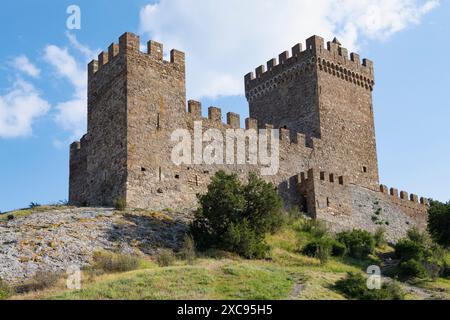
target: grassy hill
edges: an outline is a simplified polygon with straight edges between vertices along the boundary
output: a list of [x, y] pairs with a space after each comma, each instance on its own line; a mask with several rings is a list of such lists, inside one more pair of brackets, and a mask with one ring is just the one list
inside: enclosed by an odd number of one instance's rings
[[[346, 298], [335, 288], [336, 281], [345, 277], [347, 272], [364, 273], [368, 266], [376, 264], [383, 266], [384, 262], [379, 258], [393, 250], [389, 247], [377, 250], [377, 254], [372, 256], [366, 261], [358, 261], [347, 258], [332, 258], [323, 266], [318, 259], [307, 257], [299, 253], [298, 249], [307, 243], [310, 235], [302, 231], [298, 222], [286, 226], [278, 233], [267, 239], [272, 249], [270, 258], [263, 260], [246, 260], [225, 252], [211, 252], [203, 254], [191, 265], [182, 260], [175, 261], [171, 266], [159, 267], [155, 258], [141, 258], [136, 270], [122, 273], [103, 273], [83, 272], [82, 290], [72, 291], [65, 289], [65, 280], [61, 279], [52, 286], [44, 290], [21, 295], [12, 296], [12, 299], [296, 299], [319, 300], [328, 299], [337, 300]], [[450, 299], [450, 279], [439, 279], [435, 281], [421, 281], [400, 284], [406, 293], [406, 299]]]

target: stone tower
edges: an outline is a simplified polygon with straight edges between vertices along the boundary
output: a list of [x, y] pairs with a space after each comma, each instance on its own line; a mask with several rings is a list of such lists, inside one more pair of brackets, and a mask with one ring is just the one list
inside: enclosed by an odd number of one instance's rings
[[278, 128], [289, 128], [292, 134], [301, 133], [306, 135], [307, 145], [314, 146], [316, 163], [319, 169], [329, 172], [338, 172], [344, 174], [353, 183], [375, 190], [379, 189], [379, 182], [372, 101], [372, 92], [374, 84], [373, 63], [365, 58], [361, 64], [359, 55], [352, 53], [349, 58], [347, 49], [343, 48], [337, 39], [324, 45], [324, 39], [316, 35], [306, 40], [306, 51], [300, 43], [292, 48], [292, 55], [287, 51], [280, 54], [278, 60], [272, 59], [267, 62], [267, 67], [261, 66], [256, 69], [256, 77], [252, 72], [245, 76], [245, 88], [250, 110], [250, 117], [258, 120], [259, 125], [271, 124]]
[[165, 150], [163, 141], [170, 141], [170, 133], [173, 129], [185, 127], [185, 54], [176, 50], [171, 50], [170, 61], [163, 61], [163, 45], [149, 40], [147, 53], [140, 52], [140, 41], [138, 36], [127, 32], [119, 38], [119, 44], [111, 44], [108, 51], [100, 54], [97, 60], [91, 62], [88, 67], [88, 134], [71, 146], [70, 202], [79, 204], [112, 205], [117, 199], [121, 198], [131, 205], [147, 195], [150, 189], [154, 189], [156, 183], [163, 180], [166, 165], [170, 165], [170, 150]]

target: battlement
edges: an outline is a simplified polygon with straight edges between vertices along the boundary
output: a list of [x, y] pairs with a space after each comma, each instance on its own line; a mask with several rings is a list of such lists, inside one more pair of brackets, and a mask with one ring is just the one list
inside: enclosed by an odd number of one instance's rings
[[274, 58], [270, 60], [264, 65], [257, 67], [255, 71], [247, 74], [244, 79], [247, 99], [250, 101], [271, 91], [284, 82], [312, 71], [315, 67], [318, 70], [330, 73], [344, 80], [369, 90], [373, 90], [374, 83], [373, 68], [373, 61], [364, 58], [361, 64], [359, 53], [352, 53], [348, 54], [348, 50], [342, 47], [337, 39], [327, 43], [327, 47], [325, 49], [324, 39], [318, 36], [314, 36], [306, 40], [306, 49], [303, 49], [303, 45], [299, 43], [292, 47], [291, 51], [285, 51], [278, 55], [278, 60]]
[[299, 174], [299, 180], [300, 184], [302, 184], [307, 183], [312, 181], [335, 184], [338, 185], [345, 187], [343, 186], [348, 186], [348, 181], [346, 177], [337, 175], [333, 173], [330, 173], [325, 171], [313, 169], [309, 169], [307, 173], [303, 172]]
[[88, 74], [89, 78], [94, 76], [111, 62], [115, 60], [119, 56], [129, 54], [141, 54], [151, 58], [155, 61], [165, 64], [185, 68], [185, 54], [179, 50], [173, 49], [170, 52], [170, 61], [163, 60], [164, 53], [162, 44], [152, 40], [147, 42], [147, 53], [140, 52], [140, 37], [132, 33], [126, 32], [119, 39], [119, 43], [112, 43], [109, 47], [107, 52], [104, 51], [100, 53], [97, 60], [92, 60], [88, 65]]
[[[259, 126], [257, 119], [247, 118], [245, 120], [245, 126], [243, 129], [240, 122], [241, 115], [231, 112], [226, 113], [226, 122], [223, 122], [222, 110], [217, 107], [208, 107], [208, 117], [206, 118], [202, 117], [202, 106], [201, 102], [193, 100], [188, 100], [188, 114], [192, 118], [190, 119], [196, 121], [203, 120], [208, 122], [210, 127], [221, 129], [233, 129], [258, 130]], [[279, 128], [279, 138], [281, 144], [299, 145], [299, 146], [311, 149], [313, 149], [306, 144], [306, 138], [305, 134], [297, 133], [296, 135], [296, 139], [292, 139], [291, 132], [288, 128]], [[270, 130], [275, 129], [272, 124], [265, 124], [263, 129]]]
[[419, 205], [428, 206], [429, 202], [429, 200], [428, 199], [424, 197], [420, 197], [420, 200], [419, 197], [415, 194], [410, 194], [409, 196], [408, 192], [404, 191], [398, 192], [400, 191], [396, 188], [392, 188], [388, 189], [388, 187], [384, 185], [380, 185], [380, 192], [396, 200], [399, 200], [405, 202], [411, 202]]

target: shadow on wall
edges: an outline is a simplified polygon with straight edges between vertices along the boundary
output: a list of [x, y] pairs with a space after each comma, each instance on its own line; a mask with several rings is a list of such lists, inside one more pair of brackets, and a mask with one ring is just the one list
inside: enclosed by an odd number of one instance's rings
[[180, 246], [189, 228], [185, 222], [170, 217], [163, 214], [154, 213], [138, 214], [127, 214], [124, 215], [124, 221], [118, 224], [113, 225], [107, 235], [109, 241], [126, 243], [130, 246], [138, 249], [145, 254], [152, 255], [156, 250], [164, 248], [168, 249], [177, 250]]

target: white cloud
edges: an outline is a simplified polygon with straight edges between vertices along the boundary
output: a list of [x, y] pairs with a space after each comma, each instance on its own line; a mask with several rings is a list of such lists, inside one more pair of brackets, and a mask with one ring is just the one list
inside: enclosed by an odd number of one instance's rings
[[35, 119], [44, 115], [49, 111], [50, 107], [49, 103], [42, 99], [38, 91], [29, 83], [19, 78], [5, 95], [0, 96], [0, 137], [5, 138], [14, 138], [32, 135], [32, 124]]
[[53, 45], [48, 45], [44, 51], [44, 60], [54, 67], [57, 76], [62, 78], [70, 82], [74, 89], [74, 93], [67, 101], [56, 104], [56, 113], [55, 120], [57, 124], [65, 130], [71, 132], [70, 140], [78, 139], [86, 132], [87, 112], [87, 79], [86, 62], [90, 59], [96, 56], [96, 52], [88, 47], [80, 43], [74, 35], [68, 33], [67, 36], [71, 45], [71, 48], [82, 54], [84, 57], [83, 61], [77, 61], [74, 55], [70, 54], [68, 48], [63, 48]]
[[86, 72], [77, 62], [73, 56], [69, 53], [67, 48], [63, 48], [53, 45], [48, 45], [44, 51], [44, 60], [48, 63], [53, 66], [56, 72], [57, 76], [64, 78], [70, 82], [76, 90], [76, 96], [80, 96], [84, 94], [86, 89], [87, 83], [86, 77]]
[[25, 55], [21, 55], [17, 57], [12, 61], [12, 63], [13, 67], [22, 72], [30, 76], [35, 78], [39, 77], [41, 70], [32, 63], [30, 61]]
[[79, 42], [75, 35], [71, 33], [67, 32], [66, 35], [69, 40], [71, 46], [79, 52], [83, 54], [87, 61], [94, 59], [96, 59], [98, 50], [93, 50], [87, 46]]
[[188, 94], [194, 98], [206, 96], [233, 95], [243, 94], [243, 75], [282, 51], [314, 34], [320, 35], [330, 40], [336, 35], [347, 48], [355, 50], [362, 40], [383, 40], [411, 25], [418, 24], [424, 15], [440, 4], [438, 0], [320, 0], [309, 1], [289, 0], [244, 0], [161, 0], [156, 4], [149, 4], [142, 8], [140, 14], [140, 31], [155, 40], [163, 42], [167, 47], [183, 50], [187, 52]]

